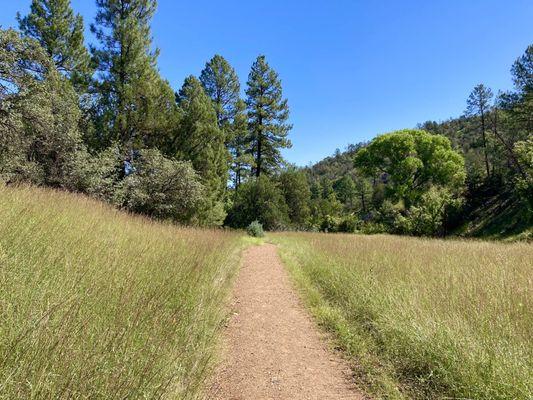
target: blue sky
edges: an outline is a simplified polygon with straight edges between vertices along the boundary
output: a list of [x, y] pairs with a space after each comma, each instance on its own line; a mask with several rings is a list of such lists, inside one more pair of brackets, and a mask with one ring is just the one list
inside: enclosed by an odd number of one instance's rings
[[[397, 129], [412, 127], [428, 119], [441, 120], [461, 114], [465, 107], [465, 100], [473, 86], [481, 82], [496, 90], [511, 88], [510, 65], [533, 41], [533, 1], [529, 0], [411, 0], [407, 1], [337, 0], [255, 0], [195, 1], [159, 0], [159, 8], [152, 24], [154, 43], [161, 51], [159, 64], [162, 75], [177, 89], [188, 74], [198, 75], [207, 60], [217, 53], [223, 55], [236, 69], [244, 86], [250, 66], [257, 55], [265, 54], [270, 64], [279, 72], [291, 110], [293, 148], [284, 152], [290, 162], [302, 165], [317, 161], [350, 143], [368, 140], [378, 134]], [[0, 26], [14, 26], [16, 11], [28, 12], [30, 0], [1, 0]], [[74, 8], [84, 16], [87, 26], [93, 20], [95, 9], [94, 0], [72, 0]]]

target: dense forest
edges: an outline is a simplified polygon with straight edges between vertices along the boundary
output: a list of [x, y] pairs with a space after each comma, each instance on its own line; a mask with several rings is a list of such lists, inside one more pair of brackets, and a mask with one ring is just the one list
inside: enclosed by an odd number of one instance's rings
[[72, 8], [69, 0], [32, 0], [28, 15], [18, 15], [19, 29], [0, 29], [0, 180], [9, 185], [28, 183], [84, 193], [133, 212], [190, 225], [243, 228], [257, 220], [267, 229], [321, 230], [331, 232], [385, 232], [418, 235], [442, 235], [451, 233], [504, 235], [528, 231], [532, 225], [533, 189], [533, 45], [529, 46], [511, 67], [515, 90], [496, 94], [480, 83], [465, 102], [465, 115], [445, 122], [426, 122], [415, 128], [381, 135], [368, 143], [353, 145], [309, 168], [290, 166], [282, 157], [282, 149], [290, 147], [289, 103], [284, 97], [280, 78], [262, 54], [252, 63], [245, 87], [226, 58], [215, 54], [197, 74], [186, 77], [181, 88], [174, 88], [161, 76], [157, 64], [159, 52], [152, 43], [150, 23], [156, 9], [156, 0], [96, 0], [98, 13], [90, 28], [96, 42], [85, 46], [85, 22]]

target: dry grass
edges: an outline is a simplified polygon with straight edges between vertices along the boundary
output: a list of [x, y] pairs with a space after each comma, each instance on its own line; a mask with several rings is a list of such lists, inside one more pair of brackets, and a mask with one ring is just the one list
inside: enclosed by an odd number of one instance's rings
[[196, 398], [201, 395], [202, 385], [210, 367], [218, 329], [223, 315], [222, 306], [238, 263], [238, 249], [241, 243], [238, 235], [218, 231], [183, 229], [118, 212], [103, 204], [80, 196], [31, 188], [8, 189], [0, 186], [0, 399], [45, 399], [80, 398], [103, 399], [162, 398]]
[[354, 362], [354, 369], [365, 389], [381, 398], [459, 399], [533, 399], [533, 245], [525, 243], [507, 244], [491, 242], [430, 240], [403, 237], [312, 234], [277, 234], [270, 238], [280, 245], [282, 256], [302, 291], [306, 300], [320, 323], [333, 332], [338, 344]]

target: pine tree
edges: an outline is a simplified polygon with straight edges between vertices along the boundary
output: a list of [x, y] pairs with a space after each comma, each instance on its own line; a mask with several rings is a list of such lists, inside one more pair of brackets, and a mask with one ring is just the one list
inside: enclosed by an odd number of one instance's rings
[[486, 87], [482, 84], [478, 84], [472, 91], [467, 101], [467, 106], [466, 115], [473, 116], [479, 116], [481, 121], [481, 131], [482, 143], [484, 151], [484, 158], [487, 177], [490, 177], [490, 168], [488, 154], [486, 132], [487, 127], [486, 124], [486, 117], [490, 110], [490, 103], [493, 96], [491, 89]]
[[240, 85], [238, 77], [231, 65], [220, 55], [215, 55], [210, 61], [206, 63], [205, 67], [200, 76], [200, 80], [206, 92], [213, 102], [217, 117], [218, 126], [222, 129], [233, 121], [237, 110], [236, 108], [239, 100], [240, 90]]
[[32, 0], [30, 11], [29, 15], [22, 17], [18, 12], [17, 17], [21, 33], [38, 41], [55, 63], [57, 69], [71, 80], [76, 90], [80, 93], [86, 89], [92, 74], [90, 66], [90, 56], [84, 44], [84, 26], [82, 16], [73, 12], [70, 0]]
[[228, 180], [228, 169], [229, 155], [224, 144], [224, 134], [217, 124], [216, 112], [210, 99], [205, 92], [200, 82], [197, 78], [190, 76], [185, 81], [177, 97], [177, 101], [181, 114], [180, 128], [173, 141], [174, 152], [177, 158], [191, 161], [195, 170], [199, 173], [206, 188], [209, 201], [206, 205], [204, 219], [201, 223], [209, 225], [222, 223], [225, 216], [224, 207], [225, 193]]
[[163, 146], [169, 139], [167, 135], [174, 129], [177, 116], [174, 94], [168, 83], [161, 78], [156, 65], [158, 50], [152, 50], [150, 22], [156, 8], [156, 0], [97, 0], [98, 11], [96, 17], [96, 23], [90, 27], [102, 47], [91, 49], [98, 66], [99, 80], [97, 85], [99, 94], [99, 105], [96, 118], [100, 144], [105, 147], [116, 140], [127, 147]]
[[231, 175], [233, 182], [233, 187], [237, 190], [241, 184], [248, 176], [250, 172], [250, 166], [253, 162], [253, 158], [247, 151], [249, 142], [248, 121], [246, 110], [246, 105], [243, 100], [239, 100], [236, 105], [236, 111], [231, 126], [230, 124], [231, 134], [231, 139], [228, 147], [232, 158], [231, 167]]
[[247, 125], [247, 117], [245, 113], [245, 104], [240, 98], [240, 83], [237, 75], [235, 71], [227, 61], [221, 55], [215, 55], [206, 65], [200, 76], [200, 80], [206, 92], [212, 101], [216, 112], [218, 125], [224, 134], [226, 146], [232, 157], [230, 168], [234, 188], [238, 188], [242, 181], [250, 163], [250, 158], [246, 151], [246, 142], [248, 138]]
[[289, 116], [289, 109], [287, 100], [283, 99], [281, 83], [277, 73], [268, 65], [264, 56], [259, 56], [254, 63], [248, 78], [246, 93], [251, 141], [251, 152], [254, 157], [254, 173], [257, 178], [263, 173], [270, 174], [284, 163], [280, 149], [291, 147], [291, 143], [287, 136], [292, 127], [287, 121]]

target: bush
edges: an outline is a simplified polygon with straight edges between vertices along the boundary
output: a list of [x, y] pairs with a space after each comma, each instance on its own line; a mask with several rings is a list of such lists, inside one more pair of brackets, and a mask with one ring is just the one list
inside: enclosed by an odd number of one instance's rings
[[124, 177], [123, 154], [118, 147], [113, 146], [92, 157], [87, 152], [80, 152], [74, 161], [68, 180], [69, 189], [83, 192], [127, 210], [160, 219], [169, 219], [182, 223], [199, 223], [201, 211], [205, 201], [205, 189], [190, 163], [166, 158], [158, 151], [153, 149], [140, 151], [132, 162], [136, 172]]
[[354, 233], [359, 230], [361, 223], [361, 222], [357, 216], [353, 215], [346, 215], [341, 221], [338, 227], [338, 231], [340, 232], [349, 233]]
[[256, 220], [249, 224], [247, 228], [247, 232], [250, 236], [255, 237], [263, 237], [264, 235], [263, 225]]
[[252, 179], [241, 185], [235, 193], [233, 205], [229, 212], [226, 220], [226, 224], [235, 228], [245, 228], [251, 223], [256, 220], [260, 222], [266, 230], [279, 230], [283, 229], [289, 225], [288, 207], [279, 186], [269, 178], [264, 175], [256, 179]]
[[432, 187], [422, 197], [419, 203], [415, 206], [411, 207], [405, 214], [397, 214], [395, 222], [395, 230], [399, 233], [403, 233], [422, 236], [433, 236], [439, 234], [442, 230], [447, 210], [451, 208], [458, 208], [461, 204], [461, 199], [456, 198], [448, 189], [436, 187]]

